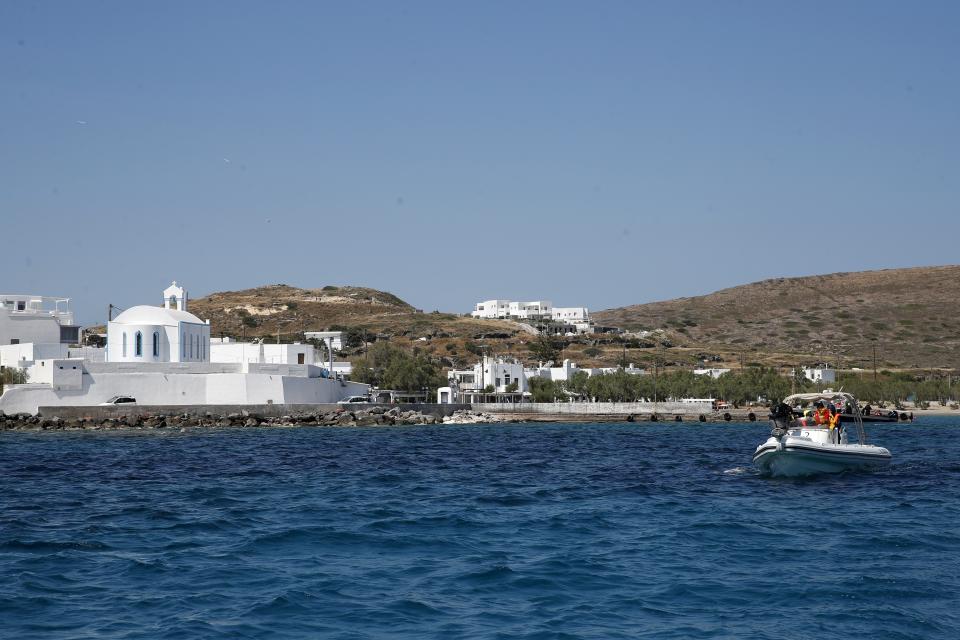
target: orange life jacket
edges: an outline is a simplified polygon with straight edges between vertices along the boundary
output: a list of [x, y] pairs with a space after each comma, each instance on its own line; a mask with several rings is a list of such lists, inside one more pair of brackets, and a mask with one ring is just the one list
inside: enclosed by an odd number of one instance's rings
[[830, 413], [828, 409], [824, 408], [818, 408], [814, 414], [814, 420], [816, 424], [821, 425], [827, 425], [830, 420]]
[[830, 415], [829, 422], [829, 428], [833, 429], [839, 424], [840, 420], [840, 412]]

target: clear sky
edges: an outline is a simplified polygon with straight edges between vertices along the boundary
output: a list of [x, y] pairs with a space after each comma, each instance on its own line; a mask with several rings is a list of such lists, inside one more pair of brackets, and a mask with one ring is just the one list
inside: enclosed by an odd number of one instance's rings
[[102, 322], [107, 304], [156, 303], [172, 278], [185, 284], [193, 296], [278, 282], [307, 287], [350, 283], [389, 290], [425, 310], [469, 311], [475, 301], [494, 297], [553, 300], [556, 305], [603, 308], [701, 293], [770, 277], [960, 262], [960, 2], [727, 1], [601, 2], [30, 2], [0, 1], [0, 291], [71, 296], [83, 324]]

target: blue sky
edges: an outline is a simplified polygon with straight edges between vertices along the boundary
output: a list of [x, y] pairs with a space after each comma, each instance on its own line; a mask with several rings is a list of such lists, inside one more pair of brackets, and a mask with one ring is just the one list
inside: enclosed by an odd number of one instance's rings
[[72, 296], [83, 324], [102, 321], [107, 304], [156, 303], [171, 278], [186, 284], [192, 295], [280, 282], [306, 287], [351, 283], [388, 290], [426, 310], [466, 311], [486, 297], [540, 298], [597, 309], [701, 293], [770, 277], [960, 262], [957, 240], [960, 229], [960, 4], [953, 2], [302, 2], [6, 2], [0, 3], [0, 230], [4, 254], [0, 290]]

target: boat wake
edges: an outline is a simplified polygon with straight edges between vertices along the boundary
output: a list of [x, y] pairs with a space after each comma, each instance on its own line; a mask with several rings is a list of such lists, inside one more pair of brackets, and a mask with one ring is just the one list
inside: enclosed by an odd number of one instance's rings
[[748, 467], [735, 467], [723, 471], [723, 475], [742, 475], [750, 473], [754, 470]]

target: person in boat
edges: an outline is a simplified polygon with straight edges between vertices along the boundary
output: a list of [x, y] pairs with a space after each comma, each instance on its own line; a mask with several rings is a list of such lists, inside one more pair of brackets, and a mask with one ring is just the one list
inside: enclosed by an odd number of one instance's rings
[[839, 426], [841, 418], [841, 413], [833, 404], [829, 404], [827, 408], [829, 417], [827, 425], [829, 429], [833, 429]]
[[822, 401], [817, 401], [814, 406], [815, 406], [813, 418], [816, 425], [825, 427], [829, 425], [831, 414], [830, 410], [826, 407]]

